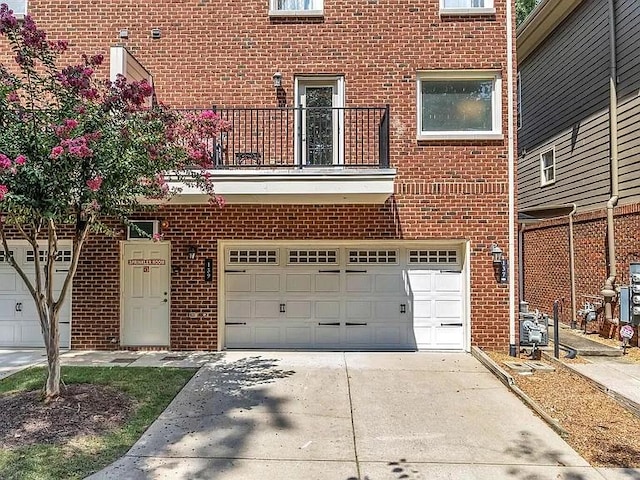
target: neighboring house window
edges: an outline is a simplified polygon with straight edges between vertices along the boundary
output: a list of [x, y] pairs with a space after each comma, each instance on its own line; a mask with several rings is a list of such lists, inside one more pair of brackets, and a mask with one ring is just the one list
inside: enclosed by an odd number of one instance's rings
[[323, 11], [323, 0], [270, 0], [270, 15], [322, 15]]
[[24, 16], [27, 12], [27, 0], [1, 0], [0, 3], [5, 3], [8, 5], [9, 9], [13, 11], [13, 12], [16, 17], [20, 17]]
[[495, 13], [494, 4], [494, 0], [440, 0], [440, 12], [443, 14], [491, 14]]
[[501, 86], [500, 72], [486, 71], [432, 71], [418, 73], [418, 103], [417, 107], [418, 119], [418, 139], [502, 139]]
[[540, 154], [541, 182], [542, 186], [554, 183], [556, 179], [555, 149], [555, 147]]

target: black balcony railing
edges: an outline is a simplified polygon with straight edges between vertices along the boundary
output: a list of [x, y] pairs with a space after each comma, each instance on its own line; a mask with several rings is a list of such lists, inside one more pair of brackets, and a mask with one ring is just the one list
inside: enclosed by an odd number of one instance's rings
[[213, 108], [219, 115], [231, 125], [230, 131], [222, 133], [217, 139], [211, 139], [215, 168], [281, 168], [330, 167], [389, 168], [389, 106], [381, 107], [349, 107], [331, 108], [327, 107], [237, 108]]

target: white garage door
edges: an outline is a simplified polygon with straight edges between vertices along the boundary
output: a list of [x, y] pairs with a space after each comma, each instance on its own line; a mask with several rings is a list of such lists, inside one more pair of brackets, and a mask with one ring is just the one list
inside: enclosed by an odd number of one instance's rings
[[[39, 319], [33, 299], [21, 279], [5, 258], [4, 252], [0, 252], [0, 347], [40, 347], [44, 346]], [[19, 263], [30, 278], [34, 278], [34, 253], [31, 248], [23, 245], [10, 245], [10, 251], [15, 260]], [[70, 333], [71, 303], [68, 298], [60, 313], [60, 346], [68, 349], [70, 345]], [[56, 264], [55, 281], [54, 285], [61, 286], [71, 260], [71, 248], [61, 251], [60, 262]], [[40, 260], [44, 261], [46, 257], [46, 251], [40, 251]]]
[[225, 347], [230, 348], [270, 348], [366, 350], [464, 349], [466, 330], [461, 251], [458, 247], [438, 248], [352, 248], [323, 246], [318, 248], [226, 248], [225, 253]]

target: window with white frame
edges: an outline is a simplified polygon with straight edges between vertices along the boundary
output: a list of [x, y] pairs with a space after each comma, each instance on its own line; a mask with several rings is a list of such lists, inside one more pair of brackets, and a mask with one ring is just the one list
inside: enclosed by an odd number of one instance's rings
[[27, 0], [2, 0], [0, 3], [6, 3], [9, 9], [13, 11], [13, 12], [16, 17], [20, 17], [24, 16], [27, 12]]
[[323, 0], [270, 0], [270, 15], [303, 15], [307, 16], [312, 15], [323, 15]]
[[446, 14], [450, 13], [453, 14], [490, 14], [495, 13], [494, 4], [494, 0], [440, 0], [440, 12]]
[[428, 72], [419, 72], [417, 78], [417, 87], [418, 139], [502, 139], [501, 86], [501, 78], [499, 72], [489, 71], [430, 71]]
[[542, 186], [554, 183], [556, 179], [555, 147], [541, 153], [540, 156], [541, 182]]

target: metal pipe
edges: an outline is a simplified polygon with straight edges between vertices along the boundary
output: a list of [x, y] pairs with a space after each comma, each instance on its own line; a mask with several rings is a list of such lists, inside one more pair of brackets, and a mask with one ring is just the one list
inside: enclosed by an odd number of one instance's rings
[[518, 282], [519, 286], [518, 290], [519, 298], [520, 306], [525, 298], [524, 275], [524, 232], [526, 228], [526, 224], [521, 223], [518, 233]]
[[568, 216], [569, 222], [569, 253], [570, 257], [569, 260], [571, 295], [571, 328], [576, 329], [576, 317], [577, 315], [576, 298], [575, 269], [575, 259], [574, 236], [574, 216], [577, 210], [577, 206], [574, 202], [572, 210]]
[[614, 209], [618, 202], [619, 196], [618, 162], [617, 123], [617, 73], [616, 50], [616, 21], [614, 0], [608, 0], [609, 14], [610, 68], [610, 104], [609, 108], [610, 126], [610, 162], [611, 196], [606, 205], [607, 211], [607, 242], [609, 262], [609, 276], [606, 280], [601, 293], [604, 298], [604, 307], [605, 319], [610, 323], [613, 318], [613, 299], [616, 295], [615, 288], [617, 272], [616, 267], [615, 242], [614, 219]]
[[509, 354], [515, 357], [517, 353], [516, 342], [516, 329], [515, 324], [516, 320], [515, 303], [516, 290], [515, 279], [515, 208], [515, 147], [516, 141], [514, 123], [514, 55], [514, 41], [514, 14], [513, 10], [514, 2], [506, 1], [507, 57], [507, 81], [508, 135], [508, 174], [509, 196], [508, 218], [509, 232], [509, 290]]
[[553, 304], [553, 311], [554, 333], [554, 356], [557, 360], [559, 357], [559, 303], [556, 299]]

